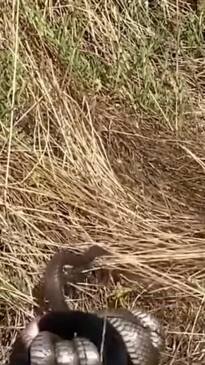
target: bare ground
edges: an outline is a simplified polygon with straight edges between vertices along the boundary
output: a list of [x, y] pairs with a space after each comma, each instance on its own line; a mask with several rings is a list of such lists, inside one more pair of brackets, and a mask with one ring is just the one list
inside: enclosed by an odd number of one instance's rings
[[1, 39], [0, 62], [0, 152], [0, 201], [1, 205], [0, 218], [1, 229], [0, 244], [0, 272], [1, 363], [5, 362], [17, 332], [32, 318], [36, 307], [32, 291], [44, 270], [47, 258], [59, 247], [71, 247], [82, 251], [95, 242], [109, 249], [112, 255], [103, 265], [109, 269], [126, 270], [133, 274], [132, 280], [121, 279], [117, 284], [110, 281], [108, 285], [90, 289], [88, 294], [80, 292], [75, 307], [88, 309], [110, 306], [131, 308], [138, 306], [151, 311], [163, 322], [166, 335], [166, 345], [162, 363], [172, 365], [203, 364], [205, 343], [204, 318], [205, 272], [205, 111], [204, 92], [205, 82], [204, 15], [173, 1], [147, 10], [132, 0], [124, 6], [122, 1], [95, 2], [91, 0], [59, 1], [16, 1], [1, 5], [0, 35]]

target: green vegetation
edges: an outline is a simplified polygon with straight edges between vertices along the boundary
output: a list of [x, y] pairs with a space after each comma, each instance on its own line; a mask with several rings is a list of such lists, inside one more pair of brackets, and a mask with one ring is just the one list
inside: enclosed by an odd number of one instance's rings
[[5, 362], [16, 333], [31, 317], [36, 306], [32, 290], [39, 280], [49, 255], [59, 247], [76, 247], [83, 250], [94, 242], [108, 247], [113, 256], [105, 263], [107, 267], [129, 271], [133, 274], [132, 281], [125, 278], [117, 283], [110, 282], [92, 290], [97, 293], [94, 303], [89, 295], [79, 294], [75, 307], [88, 308], [109, 306], [124, 306], [130, 308], [139, 305], [152, 311], [161, 319], [165, 327], [167, 343], [163, 364], [184, 363], [199, 363], [202, 356], [204, 329], [203, 318], [205, 286], [204, 281], [205, 231], [204, 224], [205, 202], [205, 60], [205, 15], [180, 4], [177, 9], [174, 1], [148, 9], [134, 1], [106, 1], [82, 0], [68, 1], [16, 1], [1, 7], [0, 28], [0, 169], [1, 209], [0, 274], [1, 362]]

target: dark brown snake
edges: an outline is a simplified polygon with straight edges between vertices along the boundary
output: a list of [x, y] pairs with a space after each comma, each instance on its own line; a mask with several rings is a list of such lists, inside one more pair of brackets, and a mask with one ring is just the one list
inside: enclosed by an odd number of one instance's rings
[[[138, 310], [131, 312], [126, 310], [105, 311], [97, 312], [96, 314], [101, 317], [106, 317], [122, 336], [133, 365], [158, 365], [160, 361], [160, 352], [163, 347], [163, 337], [160, 324], [151, 314]], [[46, 269], [45, 278], [45, 285], [44, 290], [45, 296], [49, 302], [52, 310], [68, 310], [63, 291], [64, 282], [63, 275], [63, 266], [68, 265], [74, 269], [78, 269], [89, 268], [95, 258], [106, 255], [108, 255], [108, 252], [99, 246], [91, 246], [84, 254], [80, 255], [64, 250], [55, 254], [48, 264]]]
[[[129, 361], [120, 359], [121, 364], [130, 365], [158, 365], [160, 361], [160, 355], [163, 345], [163, 338], [160, 325], [156, 319], [148, 313], [138, 310], [132, 312], [124, 310], [111, 310], [94, 312], [94, 315], [108, 322], [120, 336], [123, 342], [130, 360]], [[37, 328], [39, 319], [34, 319], [22, 333], [20, 342], [30, 348], [30, 365], [100, 365], [102, 362], [99, 352], [94, 344], [86, 338], [76, 337], [69, 341], [61, 338], [56, 335], [46, 331], [39, 332]], [[65, 280], [63, 270], [64, 266], [70, 266], [74, 273], [69, 278], [69, 283], [77, 282], [79, 277], [84, 269], [90, 269], [95, 258], [108, 254], [108, 252], [99, 246], [92, 246], [83, 254], [78, 254], [65, 250], [56, 253], [47, 264], [44, 280], [44, 296], [48, 300], [51, 312], [58, 311], [65, 313], [71, 313], [66, 303], [64, 295], [64, 288]], [[28, 360], [23, 358], [23, 356], [19, 356], [18, 361], [11, 360], [10, 365], [18, 365], [27, 364]], [[111, 364], [116, 365], [120, 362], [111, 360]], [[114, 352], [118, 353], [118, 348], [114, 348]], [[18, 355], [25, 352], [18, 350]], [[16, 358], [14, 353], [13, 359]]]

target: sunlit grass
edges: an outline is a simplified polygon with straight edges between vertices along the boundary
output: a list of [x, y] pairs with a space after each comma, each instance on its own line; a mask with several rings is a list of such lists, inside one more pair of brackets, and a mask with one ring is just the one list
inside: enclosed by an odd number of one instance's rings
[[110, 0], [105, 2], [75, 0], [66, 5], [61, 2], [24, 1], [16, 2], [1, 8], [0, 32], [2, 40], [0, 52], [0, 136], [1, 240], [0, 309], [2, 345], [1, 360], [5, 362], [17, 331], [35, 314], [36, 304], [32, 291], [42, 275], [48, 256], [60, 246], [82, 250], [96, 242], [108, 248], [112, 255], [110, 259], [101, 262], [107, 269], [132, 274], [126, 279], [121, 277], [92, 289], [94, 300], [83, 291], [72, 305], [85, 309], [94, 309], [107, 306], [132, 308], [139, 305], [152, 311], [161, 319], [166, 331], [166, 347], [164, 364], [200, 362], [204, 338], [204, 326], [202, 312], [204, 305], [204, 205], [205, 201], [204, 166], [205, 125], [204, 80], [204, 14], [176, 3], [164, 1], [162, 5], [150, 9], [135, 1], [126, 2]]

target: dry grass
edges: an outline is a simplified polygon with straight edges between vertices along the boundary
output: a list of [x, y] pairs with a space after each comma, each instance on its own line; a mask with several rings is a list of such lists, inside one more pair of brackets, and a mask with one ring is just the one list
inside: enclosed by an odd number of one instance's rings
[[106, 267], [126, 269], [136, 274], [135, 280], [98, 289], [96, 299], [78, 302], [78, 307], [94, 308], [109, 305], [130, 307], [138, 305], [151, 310], [161, 319], [165, 327], [167, 341], [163, 364], [202, 364], [205, 338], [203, 313], [205, 292], [205, 107], [204, 97], [205, 77], [204, 44], [204, 16], [189, 9], [164, 2], [163, 6], [148, 10], [130, 0], [125, 8], [122, 1], [109, 0], [105, 2], [86, 0], [60, 1], [16, 1], [1, 5], [0, 31], [1, 37], [0, 66], [0, 89], [1, 93], [0, 112], [0, 167], [1, 211], [0, 272], [1, 364], [5, 361], [16, 334], [33, 315], [35, 308], [32, 289], [39, 279], [49, 255], [60, 246], [82, 249], [96, 242], [108, 248], [113, 255], [106, 263]]

